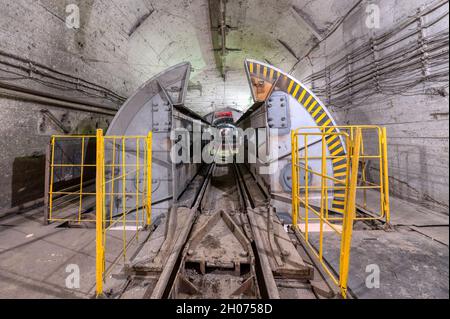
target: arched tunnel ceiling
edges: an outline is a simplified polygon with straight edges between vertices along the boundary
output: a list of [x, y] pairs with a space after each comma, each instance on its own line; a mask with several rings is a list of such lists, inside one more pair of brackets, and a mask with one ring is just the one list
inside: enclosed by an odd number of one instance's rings
[[[203, 115], [216, 109], [228, 106], [243, 110], [251, 105], [250, 93], [243, 68], [244, 58], [252, 58], [267, 62], [287, 71], [294, 65], [297, 59], [307, 52], [358, 0], [279, 0], [275, 1], [259, 0], [226, 0], [225, 22], [228, 27], [226, 38], [226, 47], [235, 50], [228, 51], [222, 60], [220, 56], [220, 35], [216, 29], [218, 21], [214, 19], [220, 14], [220, 0], [167, 0], [163, 1], [141, 0], [88, 0], [79, 2], [82, 24], [76, 40], [82, 42], [81, 59], [90, 66], [114, 71], [124, 84], [120, 89], [129, 95], [141, 84], [157, 73], [170, 66], [188, 60], [193, 67], [186, 106]], [[48, 11], [64, 17], [65, 4], [56, 5], [54, 0], [39, 0], [38, 5]], [[102, 56], [102, 52], [97, 46], [99, 36], [109, 40], [101, 44], [112, 50], [121, 52], [120, 59], [112, 60]]]
[[[282, 68], [288, 69], [318, 41], [318, 37], [323, 36], [332, 25], [353, 6], [356, 0], [341, 0], [337, 1], [321, 0], [310, 1], [304, 0], [291, 0], [269, 1], [260, 0], [246, 1], [230, 0], [225, 2], [226, 16], [226, 25], [230, 27], [226, 38], [227, 42], [226, 46], [231, 49], [239, 49], [243, 51], [228, 51], [225, 60], [225, 70], [241, 70], [243, 58], [252, 57], [263, 60]], [[210, 0], [210, 8], [215, 11], [211, 13], [215, 17], [219, 11], [218, 6], [221, 0]], [[213, 39], [220, 36], [217, 32], [213, 32]], [[212, 24], [219, 19], [214, 18]]]

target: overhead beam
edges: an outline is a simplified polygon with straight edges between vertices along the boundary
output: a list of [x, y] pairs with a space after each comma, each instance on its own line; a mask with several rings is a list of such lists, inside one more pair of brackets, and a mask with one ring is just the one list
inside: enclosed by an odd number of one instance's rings
[[227, 30], [226, 21], [226, 4], [223, 0], [219, 0], [219, 7], [220, 13], [219, 24], [219, 28], [221, 36], [221, 44], [222, 56], [224, 56], [226, 52], [226, 34]]
[[235, 48], [231, 48], [227, 47], [227, 35], [230, 30], [237, 30], [237, 28], [229, 25], [226, 22], [227, 4], [227, 0], [208, 0], [209, 8], [209, 13], [210, 17], [211, 31], [213, 46], [213, 50], [215, 53], [216, 64], [218, 69], [219, 69], [224, 80], [226, 79], [226, 73], [227, 69], [226, 64], [226, 55], [230, 52], [242, 51], [241, 49]]
[[223, 23], [223, 15], [222, 11], [226, 11], [223, 6], [222, 1], [216, 0], [209, 0], [208, 4], [210, 20], [211, 34], [213, 46], [213, 52], [215, 52], [216, 67], [220, 70], [222, 76], [225, 80], [225, 60], [224, 55], [226, 47], [226, 40], [224, 34], [226, 31], [226, 27], [224, 28], [225, 23]]

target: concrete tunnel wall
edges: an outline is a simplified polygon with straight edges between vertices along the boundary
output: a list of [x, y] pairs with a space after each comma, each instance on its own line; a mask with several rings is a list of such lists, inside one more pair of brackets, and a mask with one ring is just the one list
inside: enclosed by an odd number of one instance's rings
[[[345, 64], [345, 69], [329, 78], [319, 77], [311, 80], [312, 76], [320, 74], [334, 63], [368, 43], [370, 39], [392, 30], [410, 16], [414, 16], [419, 8], [423, 9], [440, 2], [421, 0], [401, 0], [397, 1], [380, 0], [371, 2], [380, 7], [380, 28], [370, 29], [365, 25], [367, 17], [364, 5], [347, 18], [334, 34], [327, 39], [312, 53], [308, 63], [299, 64], [293, 74], [312, 88], [333, 113], [339, 125], [366, 124], [386, 126], [388, 137], [389, 174], [390, 192], [398, 197], [416, 202], [448, 215], [449, 149], [449, 129], [448, 72], [446, 80], [440, 83], [425, 82], [397, 94], [384, 91], [374, 93], [372, 88], [367, 88], [358, 94], [351, 91], [352, 87], [345, 91], [346, 96], [353, 96], [352, 102], [344, 105], [337, 99], [335, 94], [326, 94], [334, 89], [332, 81], [356, 68], [362, 64], [349, 62]], [[431, 27], [425, 30], [423, 36], [430, 38], [446, 30], [448, 35], [448, 3], [423, 17], [423, 24], [439, 21]], [[417, 43], [420, 39], [420, 32], [409, 37], [401, 43], [393, 47], [393, 51], [401, 49], [407, 43]], [[374, 66], [374, 57], [371, 53], [363, 62]], [[419, 30], [418, 21], [408, 27], [407, 31]], [[376, 164], [369, 169], [369, 174], [376, 175], [378, 168]], [[385, 77], [395, 82], [400, 80], [399, 76], [389, 75]], [[389, 51], [383, 51], [376, 59], [382, 59]], [[405, 32], [393, 37], [389, 41], [398, 40]], [[436, 72], [431, 67], [429, 73]], [[357, 98], [367, 94], [367, 98]], [[353, 87], [354, 92], [359, 88]], [[446, 62], [448, 69], [448, 56]]]
[[[389, 30], [408, 16], [415, 14], [417, 8], [440, 1], [422, 0], [379, 0], [369, 2], [380, 6], [381, 25], [379, 29], [369, 29], [366, 25], [366, 5], [361, 5], [344, 18], [335, 32], [325, 40], [302, 62], [296, 63], [317, 41], [308, 32], [306, 27], [296, 20], [288, 9], [293, 5], [299, 7], [310, 16], [319, 31], [330, 30], [357, 1], [346, 0], [282, 1], [271, 3], [264, 1], [252, 1], [245, 5], [236, 1], [229, 1], [230, 24], [236, 25], [243, 30], [230, 32], [229, 47], [242, 47], [242, 52], [229, 52], [226, 57], [229, 67], [224, 80], [216, 65], [209, 21], [208, 0], [151, 2], [143, 0], [117, 1], [90, 0], [86, 1], [43, 0], [39, 1], [9, 0], [0, 2], [0, 52], [11, 54], [25, 60], [19, 60], [0, 54], [0, 82], [22, 86], [42, 92], [60, 95], [117, 109], [135, 89], [153, 75], [170, 66], [183, 61], [191, 62], [193, 67], [186, 106], [203, 115], [225, 106], [245, 110], [251, 103], [250, 94], [243, 69], [243, 57], [265, 60], [286, 71], [293, 69], [292, 75], [310, 86], [332, 112], [338, 124], [371, 124], [386, 125], [388, 129], [391, 193], [448, 214], [448, 82], [431, 86], [426, 83], [415, 88], [416, 96], [378, 94], [343, 107], [327, 94], [328, 83], [320, 76], [311, 81], [311, 75], [318, 75], [334, 62], [374, 36]], [[44, 118], [39, 111], [44, 108], [50, 111], [73, 133], [90, 133], [97, 127], [107, 128], [112, 116], [76, 111], [10, 97], [0, 94], [0, 155], [0, 212], [43, 194], [43, 155], [50, 135], [62, 133], [60, 129]], [[94, 83], [99, 86], [96, 91], [79, 92], [75, 86], [40, 75], [32, 70], [39, 67], [27, 60], [45, 65], [52, 69], [69, 74], [64, 79], [73, 81], [77, 78]], [[66, 28], [66, 4], [74, 3], [80, 6], [81, 29], [76, 30]], [[428, 29], [426, 36], [430, 37], [440, 31], [438, 27]], [[296, 58], [280, 43], [290, 43]], [[55, 84], [69, 85], [70, 90], [58, 88]], [[264, 24], [257, 19], [263, 14], [266, 18]], [[146, 17], [141, 26], [136, 27], [136, 22]], [[441, 23], [448, 24], [448, 13]], [[443, 7], [448, 12], [448, 3]], [[33, 190], [40, 190], [27, 196]], [[21, 67], [11, 67], [8, 63]], [[30, 80], [30, 75], [38, 80]]]
[[[17, 56], [26, 61], [19, 61], [0, 54], [0, 81], [45, 92], [117, 108], [143, 83], [154, 75], [179, 62], [188, 61], [193, 65], [190, 87], [191, 108], [206, 114], [225, 105], [250, 106], [250, 91], [239, 95], [229, 91], [247, 86], [243, 72], [240, 83], [233, 82], [227, 88], [219, 72], [214, 66], [207, 5], [207, 1], [196, 1], [190, 5], [179, 1], [165, 1], [152, 4], [146, 0], [114, 1], [82, 0], [74, 1], [54, 0], [32, 1], [23, 0], [13, 1], [0, 1], [0, 53]], [[50, 121], [45, 122], [39, 111], [46, 108], [68, 128], [70, 133], [88, 133], [99, 127], [106, 129], [112, 117], [60, 108], [47, 104], [31, 102], [0, 94], [0, 148], [0, 212], [43, 195], [44, 168], [43, 157], [51, 134], [65, 134]], [[87, 94], [74, 90], [75, 85], [69, 85], [70, 90], [54, 88], [54, 84], [60, 85], [62, 81], [52, 81], [52, 87], [28, 78], [30, 73], [27, 69], [34, 66], [28, 60], [71, 75], [70, 81], [83, 79], [103, 87], [113, 93], [101, 90], [95, 94], [106, 95], [108, 98], [91, 97]], [[69, 29], [64, 21], [68, 15], [65, 10], [68, 4], [78, 4], [80, 11], [80, 29]], [[147, 19], [146, 24], [134, 31], [137, 21], [155, 11]], [[12, 63], [24, 69], [9, 67], [4, 63]], [[229, 93], [230, 100], [225, 100], [225, 92]], [[187, 26], [185, 15], [191, 22]], [[42, 81], [50, 79], [36, 76]]]

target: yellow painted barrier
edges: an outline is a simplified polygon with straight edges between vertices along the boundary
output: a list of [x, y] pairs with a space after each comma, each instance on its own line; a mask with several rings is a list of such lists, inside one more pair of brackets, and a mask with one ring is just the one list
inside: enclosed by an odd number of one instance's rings
[[[152, 131], [146, 136], [103, 136], [103, 130], [98, 129], [95, 135], [53, 135], [51, 140], [49, 164], [48, 211], [48, 222], [69, 222], [73, 223], [90, 222], [95, 223], [96, 259], [96, 284], [95, 293], [97, 297], [102, 295], [105, 278], [121, 258], [127, 263], [127, 251], [131, 243], [139, 241], [139, 233], [151, 224], [152, 188]], [[121, 230], [121, 250], [113, 261], [109, 261], [107, 270], [105, 255], [109, 248], [108, 241], [118, 239], [110, 233], [114, 230]], [[92, 145], [95, 140], [96, 149], [90, 149], [87, 145]], [[70, 182], [70, 186], [63, 184]]]
[[[304, 127], [291, 131], [292, 163], [292, 226], [297, 233], [302, 236], [306, 244], [317, 258], [323, 269], [340, 289], [343, 298], [347, 297], [347, 287], [353, 226], [355, 221], [380, 220], [388, 223], [390, 218], [389, 205], [386, 129], [373, 126], [350, 126], [328, 127]], [[325, 239], [332, 240], [333, 234], [337, 235], [340, 242], [339, 258], [339, 269], [334, 272], [327, 263], [324, 254], [324, 247], [332, 247], [325, 244]], [[380, 211], [370, 216], [356, 214], [358, 207], [363, 207], [367, 209], [367, 190], [376, 190], [380, 197]], [[377, 161], [379, 168], [378, 182], [369, 182], [365, 171], [367, 161]], [[330, 151], [329, 147], [335, 143], [336, 139], [341, 139], [345, 149], [345, 155], [336, 156], [337, 152]], [[340, 211], [334, 210], [331, 204], [335, 202], [337, 198], [344, 203], [344, 210]], [[367, 130], [374, 132], [371, 141], [371, 145], [364, 143], [364, 134]], [[311, 150], [309, 137], [315, 137], [313, 145], [320, 141], [321, 145], [320, 149]], [[320, 183], [310, 184], [310, 177], [315, 179], [320, 178]], [[377, 151], [373, 154], [365, 153], [368, 147]], [[339, 161], [339, 166], [329, 166], [331, 161]], [[358, 191], [362, 193], [362, 203], [358, 202]], [[299, 141], [300, 137], [304, 145], [299, 148]], [[302, 172], [304, 181], [299, 180]], [[334, 173], [337, 167], [339, 174]]]
[[98, 128], [96, 137], [97, 141], [96, 148], [96, 296], [100, 296], [103, 292], [103, 277], [105, 261], [104, 232], [103, 218], [104, 208], [103, 210], [104, 190], [104, 139], [102, 130]]

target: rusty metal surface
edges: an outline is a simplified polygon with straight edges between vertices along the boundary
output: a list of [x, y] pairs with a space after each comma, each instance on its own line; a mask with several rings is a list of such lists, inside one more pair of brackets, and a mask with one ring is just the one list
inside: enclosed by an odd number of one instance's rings
[[[201, 187], [196, 203], [192, 208], [178, 207], [167, 216], [168, 222], [163, 222], [152, 234], [134, 259], [131, 266], [122, 277], [128, 279], [128, 283], [121, 286], [120, 298], [167, 298], [198, 299], [219, 298], [223, 299], [250, 298], [318, 298], [317, 283], [313, 284], [314, 269], [309, 263], [305, 263], [302, 256], [285, 230], [264, 194], [255, 186], [253, 178], [247, 170], [234, 164], [211, 167], [203, 184], [197, 181], [192, 182], [191, 188]], [[197, 192], [191, 189], [188, 193], [193, 197]]]

